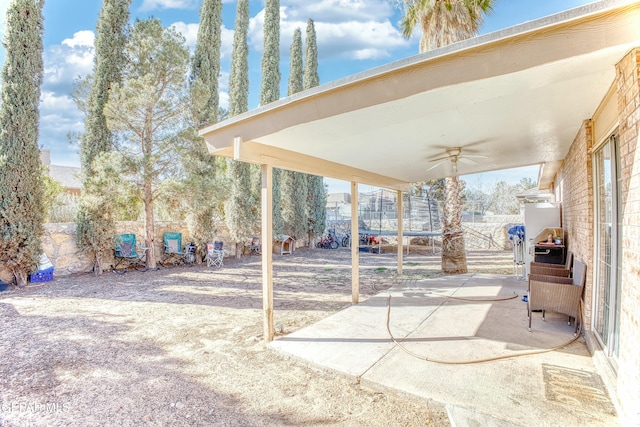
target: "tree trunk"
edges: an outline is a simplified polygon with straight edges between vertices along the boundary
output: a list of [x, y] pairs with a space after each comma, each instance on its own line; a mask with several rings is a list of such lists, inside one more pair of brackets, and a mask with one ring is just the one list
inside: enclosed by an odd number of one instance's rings
[[467, 268], [466, 255], [462, 225], [462, 213], [461, 194], [464, 184], [456, 177], [447, 177], [445, 180], [445, 203], [443, 208], [444, 224], [442, 234], [442, 272], [450, 274], [460, 274], [467, 273]]
[[144, 197], [145, 219], [145, 231], [146, 235], [145, 240], [145, 245], [148, 249], [146, 255], [146, 266], [150, 269], [156, 269], [157, 267], [156, 263], [155, 242], [154, 217], [152, 190], [152, 185], [150, 181], [144, 184]]
[[27, 273], [23, 270], [16, 269], [12, 271], [12, 272], [16, 282], [16, 285], [21, 288], [26, 286], [27, 284]]
[[244, 243], [242, 242], [236, 242], [235, 246], [236, 248], [236, 259], [241, 259], [243, 255], [244, 245]]
[[102, 253], [98, 252], [95, 253], [94, 264], [94, 275], [98, 276], [102, 274], [103, 274], [102, 258]]

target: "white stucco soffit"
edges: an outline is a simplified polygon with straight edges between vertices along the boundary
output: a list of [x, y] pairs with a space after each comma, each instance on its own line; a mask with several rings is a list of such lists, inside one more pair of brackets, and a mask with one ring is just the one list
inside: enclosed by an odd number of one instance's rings
[[462, 147], [462, 154], [481, 156], [458, 162], [457, 174], [468, 174], [562, 160], [584, 120], [591, 118], [615, 78], [615, 65], [632, 47], [640, 47], [640, 1], [603, 1], [419, 55], [305, 91], [201, 130], [211, 153], [258, 163], [268, 162], [281, 167], [356, 182], [366, 174], [366, 183], [383, 187], [401, 189], [411, 182], [442, 177], [452, 173], [451, 163], [443, 162], [435, 167], [430, 160], [444, 155], [447, 148]]

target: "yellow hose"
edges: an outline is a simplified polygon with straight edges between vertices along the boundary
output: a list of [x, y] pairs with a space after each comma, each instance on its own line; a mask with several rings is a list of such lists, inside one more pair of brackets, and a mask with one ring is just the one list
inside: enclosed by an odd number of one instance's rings
[[[487, 358], [473, 360], [459, 361], [438, 360], [417, 354], [408, 349], [394, 337], [390, 329], [391, 295], [389, 295], [388, 300], [386, 322], [386, 328], [389, 335], [393, 342], [405, 352], [411, 356], [422, 360], [440, 364], [456, 365], [481, 363], [498, 360], [546, 353], [549, 352], [556, 351], [569, 345], [576, 341], [580, 337], [580, 333], [582, 328], [582, 304], [580, 301], [580, 327], [576, 336], [572, 339], [558, 346], [548, 349], [520, 352], [513, 354], [503, 355]], [[511, 297], [499, 299], [485, 300], [475, 300], [453, 297], [448, 297], [454, 299], [460, 299], [468, 301], [499, 301], [517, 298], [517, 294], [515, 297]]]

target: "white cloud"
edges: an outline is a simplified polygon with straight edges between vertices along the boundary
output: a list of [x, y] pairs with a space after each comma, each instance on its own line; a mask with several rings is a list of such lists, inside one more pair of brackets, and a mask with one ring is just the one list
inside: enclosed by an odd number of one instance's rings
[[[146, 12], [156, 10], [175, 9], [179, 9], [194, 10], [200, 8], [201, 1], [197, 0], [143, 0], [142, 4], [138, 10], [142, 12]], [[234, 3], [238, 0], [223, 0], [222, 3]]]
[[228, 29], [223, 25], [221, 32], [222, 45], [221, 46], [221, 59], [231, 58], [232, 54], [233, 43], [234, 31], [233, 29]]
[[230, 73], [225, 70], [221, 70], [220, 76], [218, 80], [219, 107], [228, 110], [229, 104], [229, 81]]
[[387, 0], [323, 0], [311, 2], [307, 0], [283, 0], [281, 4], [286, 10], [289, 19], [298, 20], [305, 22], [310, 18], [317, 22], [330, 22], [334, 23], [341, 22], [359, 21], [363, 22], [372, 21], [382, 21], [388, 19], [393, 13], [393, 8]]
[[[185, 37], [186, 43], [191, 52], [194, 52], [197, 40], [197, 35], [199, 27], [199, 24], [179, 22], [175, 22], [170, 26]], [[234, 31], [232, 29], [228, 29], [222, 24], [221, 33], [222, 42], [221, 45], [221, 59], [229, 58], [231, 57]]]
[[0, 0], [0, 34], [1, 40], [4, 40], [4, 36], [6, 29], [6, 14], [10, 1], [8, 0]]
[[229, 93], [226, 91], [219, 91], [219, 107], [228, 110], [229, 104]]
[[[305, 0], [284, 0], [280, 10], [281, 20], [280, 24], [281, 34], [281, 56], [288, 56], [294, 29], [301, 28], [304, 38], [308, 18], [313, 18], [316, 32], [319, 59], [338, 59], [367, 60], [391, 57], [392, 50], [408, 46], [410, 42], [404, 39], [397, 28], [390, 23], [394, 10], [386, 0], [323, 0], [311, 3]], [[256, 52], [263, 52], [263, 37], [264, 9], [250, 21], [249, 34], [250, 43]]]
[[70, 95], [73, 90], [74, 80], [79, 77], [83, 77], [92, 72], [94, 53], [94, 33], [90, 31], [79, 31], [74, 34], [72, 38], [65, 39], [58, 45], [52, 45], [47, 47], [44, 53], [44, 81], [42, 91], [40, 107], [40, 132], [39, 145], [52, 151], [52, 160], [55, 164], [64, 165], [79, 165], [78, 147], [70, 145], [67, 138], [69, 132], [84, 132], [84, 118], [82, 114], [77, 108]]
[[193, 9], [197, 6], [199, 2], [195, 0], [144, 0], [140, 7], [140, 11], [148, 11], [160, 9]]
[[62, 41], [62, 45], [65, 45], [71, 48], [80, 47], [94, 47], [95, 36], [94, 32], [90, 30], [77, 31], [79, 32], [74, 33], [73, 38], [69, 39], [65, 39]]
[[53, 162], [54, 164], [78, 166], [79, 161], [77, 155], [78, 147], [70, 146], [67, 136], [69, 132], [83, 132], [84, 128], [84, 119], [83, 115], [76, 107], [70, 96], [66, 95], [59, 95], [49, 91], [43, 91], [41, 95], [40, 110], [40, 127], [39, 131], [40, 135], [39, 144], [44, 148], [52, 150], [52, 158], [56, 152], [56, 157]]
[[409, 42], [403, 38], [396, 28], [388, 21], [378, 22], [364, 22], [326, 23], [319, 22], [315, 25], [317, 37], [318, 51], [319, 58], [338, 58], [362, 60], [391, 57], [391, 50], [406, 46]]
[[[4, 41], [6, 28], [6, 12], [8, 8], [9, 4], [9, 0], [0, 0], [0, 41]], [[0, 64], [4, 64], [5, 58], [5, 51], [4, 46], [0, 42]], [[0, 85], [1, 88], [1, 82]]]
[[199, 25], [194, 23], [189, 24], [182, 22], [175, 22], [169, 26], [185, 37], [185, 41], [191, 52], [193, 52], [196, 44]]
[[84, 77], [92, 72], [94, 55], [93, 38], [89, 33], [94, 34], [90, 31], [82, 31], [74, 34], [73, 39], [66, 39], [59, 45], [52, 45], [47, 48], [44, 55], [44, 80], [43, 89], [57, 92], [68, 93], [72, 92], [73, 82], [76, 77]]

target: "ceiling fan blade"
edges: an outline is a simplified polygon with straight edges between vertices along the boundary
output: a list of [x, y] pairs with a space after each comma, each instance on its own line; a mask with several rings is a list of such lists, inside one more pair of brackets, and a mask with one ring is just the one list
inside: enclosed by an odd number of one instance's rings
[[444, 163], [446, 163], [441, 159], [442, 160], [437, 163], [436, 163], [427, 169], [426, 170], [425, 172], [428, 172], [438, 167]]
[[467, 157], [467, 156], [463, 156], [459, 158], [458, 161], [467, 164], [478, 164], [479, 162], [470, 158]]
[[483, 159], [487, 159], [490, 157], [483, 155], [465, 154], [460, 157], [472, 158]]
[[447, 160], [451, 157], [449, 156], [445, 156], [437, 158], [429, 160], [427, 161], [431, 162], [437, 162], [445, 160]]

